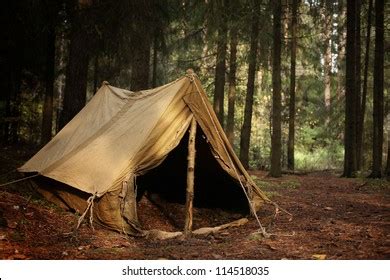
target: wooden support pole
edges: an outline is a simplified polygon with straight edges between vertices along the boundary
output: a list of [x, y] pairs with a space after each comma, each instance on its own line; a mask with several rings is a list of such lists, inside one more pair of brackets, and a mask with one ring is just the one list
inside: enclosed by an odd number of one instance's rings
[[186, 214], [185, 221], [184, 233], [186, 237], [187, 236], [191, 235], [192, 231], [193, 213], [193, 209], [194, 187], [194, 179], [195, 175], [194, 171], [195, 167], [195, 156], [196, 152], [195, 147], [196, 132], [197, 124], [195, 118], [193, 117], [190, 128], [188, 146], [188, 156], [187, 179], [186, 197], [185, 214]]

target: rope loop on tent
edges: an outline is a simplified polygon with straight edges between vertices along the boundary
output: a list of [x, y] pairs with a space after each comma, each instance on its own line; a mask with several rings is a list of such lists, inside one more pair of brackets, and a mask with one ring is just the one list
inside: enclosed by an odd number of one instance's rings
[[[239, 174], [231, 157], [228, 151], [227, 150], [225, 145], [223, 145], [224, 150], [228, 157], [231, 165], [237, 177], [241, 187], [248, 201], [250, 208], [251, 211], [255, 217], [262, 235], [267, 238], [270, 236], [262, 225], [259, 219], [255, 209], [246, 189], [244, 186]], [[194, 80], [193, 76], [195, 76], [196, 75], [192, 72], [187, 70], [187, 75], [192, 77], [189, 79], [194, 83], [197, 90], [206, 109], [219, 138], [221, 142], [224, 142], [222, 137], [219, 132], [217, 126], [205, 101], [197, 84]]]
[[89, 221], [92, 228], [94, 231], [93, 222], [93, 211], [94, 199], [96, 198], [97, 194], [96, 192], [95, 194], [94, 194], [88, 198], [87, 203], [88, 203], [86, 208], [84, 212], [80, 217], [77, 225], [76, 230], [79, 228], [87, 213], [90, 209], [90, 214]]
[[90, 211], [90, 215], [89, 219], [90, 225], [93, 231], [95, 230], [93, 224], [93, 213], [94, 201], [94, 197], [97, 195], [95, 194], [91, 201]]

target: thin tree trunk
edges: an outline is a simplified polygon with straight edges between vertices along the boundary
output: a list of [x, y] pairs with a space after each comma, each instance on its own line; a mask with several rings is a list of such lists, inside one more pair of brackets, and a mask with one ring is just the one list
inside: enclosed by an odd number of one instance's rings
[[356, 125], [356, 167], [359, 171], [361, 168], [360, 164], [362, 155], [361, 150], [361, 145], [360, 140], [362, 137], [363, 132], [360, 123], [362, 103], [361, 88], [361, 31], [360, 33], [361, 26], [361, 22], [360, 18], [361, 14], [361, 0], [356, 0], [356, 22], [355, 37], [356, 35], [355, 44], [356, 49], [355, 54], [356, 55], [355, 62], [355, 66], [356, 88], [356, 93], [355, 91], [356, 99], [356, 116], [357, 120], [355, 121]]
[[[63, 101], [65, 82], [66, 76], [62, 73], [57, 75], [57, 79], [55, 83], [57, 85], [56, 89], [57, 93], [57, 98], [56, 119], [56, 125], [55, 130], [57, 133], [60, 129], [60, 122], [61, 116], [63, 109]], [[66, 46], [65, 36], [63, 32], [59, 34], [57, 34], [57, 37], [59, 37], [59, 45], [56, 51], [58, 55], [58, 64], [56, 68], [60, 71], [61, 71], [65, 68]]]
[[271, 164], [270, 175], [273, 177], [281, 177], [281, 19], [282, 9], [281, 0], [277, 0], [272, 4], [274, 5], [273, 10], [273, 62], [272, 83], [273, 87], [272, 102], [272, 127], [271, 150]]
[[388, 179], [390, 176], [390, 136], [388, 136], [387, 145], [387, 160], [385, 172], [385, 175]]
[[15, 67], [15, 71], [13, 72], [12, 73], [11, 85], [13, 98], [11, 106], [11, 110], [12, 119], [10, 123], [10, 128], [9, 135], [11, 143], [15, 144], [19, 141], [18, 130], [20, 119], [20, 106], [21, 102], [20, 89], [21, 83], [22, 69], [19, 65]]
[[362, 98], [360, 116], [359, 121], [359, 125], [361, 132], [358, 136], [358, 142], [357, 144], [359, 148], [360, 154], [358, 158], [360, 168], [362, 168], [363, 163], [364, 147], [363, 142], [364, 144], [364, 125], [366, 106], [367, 93], [368, 85], [367, 87], [368, 79], [369, 57], [370, 46], [371, 36], [371, 23], [373, 4], [373, 0], [369, 0], [368, 14], [367, 19], [367, 23], [366, 44], [365, 48], [364, 67], [364, 74], [363, 81]]
[[52, 134], [53, 112], [53, 106], [54, 84], [55, 60], [55, 47], [56, 37], [55, 30], [54, 26], [50, 26], [48, 33], [47, 42], [46, 67], [46, 75], [45, 79], [46, 87], [45, 97], [43, 109], [42, 127], [41, 140], [41, 144], [45, 144], [51, 140]]
[[387, 99], [386, 103], [385, 114], [388, 116], [386, 117], [387, 123], [386, 127], [387, 135], [387, 151], [386, 166], [384, 171], [384, 175], [388, 180], [390, 177], [390, 114], [389, 110], [390, 100], [388, 99]]
[[192, 233], [193, 213], [193, 208], [194, 190], [195, 164], [196, 152], [195, 147], [197, 124], [194, 116], [193, 117], [190, 128], [188, 146], [188, 156], [187, 177], [186, 200], [185, 210], [186, 215], [185, 220], [184, 235], [188, 236]]
[[356, 143], [356, 115], [356, 101], [357, 103], [356, 94], [356, 71], [355, 73], [356, 53], [355, 43], [356, 37], [356, 4], [355, 0], [347, 0], [347, 29], [346, 62], [346, 76], [345, 109], [345, 131], [344, 148], [345, 152], [344, 157], [344, 177], [354, 177], [357, 170]]
[[60, 128], [64, 127], [85, 105], [86, 100], [87, 82], [89, 58], [89, 45], [90, 45], [88, 33], [86, 30], [86, 24], [88, 20], [88, 8], [84, 2], [82, 4], [83, 8], [75, 8], [71, 32], [68, 61], [66, 69], [66, 75], [63, 105], [63, 110], [60, 117]]
[[292, 8], [291, 31], [291, 37], [290, 60], [290, 87], [289, 110], [289, 122], [288, 141], [287, 162], [287, 166], [289, 170], [294, 170], [295, 166], [294, 152], [295, 144], [295, 102], [296, 80], [296, 56], [297, 40], [296, 36], [297, 28], [298, 0], [292, 0]]
[[222, 127], [224, 127], [224, 90], [225, 84], [226, 62], [227, 36], [227, 31], [226, 14], [227, 12], [225, 0], [217, 0], [217, 6], [219, 11], [217, 43], [217, 54], [216, 58], [215, 79], [215, 83], [214, 98], [213, 107], [215, 112]]
[[384, 111], [384, 35], [384, 0], [375, 0], [375, 46], [374, 67], [373, 108], [373, 165], [371, 177], [376, 178], [380, 178], [382, 174], [382, 162], [383, 140]]
[[18, 135], [17, 133], [19, 117], [19, 108], [20, 99], [19, 95], [20, 87], [21, 71], [21, 67], [17, 58], [16, 57], [17, 54], [13, 54], [9, 56], [10, 64], [8, 70], [7, 77], [5, 83], [6, 104], [5, 109], [4, 135], [4, 141], [7, 143], [16, 143], [18, 140]]
[[[133, 23], [132, 26], [131, 39], [133, 43], [132, 46], [132, 58], [131, 69], [130, 84], [131, 90], [136, 91], [149, 88], [151, 50], [157, 21], [155, 11], [155, 1], [132, 1], [133, 7], [138, 12], [131, 14]], [[148, 25], [144, 23], [148, 21]]]
[[337, 30], [338, 34], [338, 54], [337, 58], [338, 64], [337, 80], [337, 84], [336, 95], [338, 100], [341, 100], [345, 93], [345, 57], [346, 35], [346, 30], [345, 25], [346, 11], [343, 0], [339, 0], [338, 3], [338, 26]]
[[229, 73], [229, 80], [228, 103], [228, 112], [226, 130], [227, 136], [230, 143], [234, 146], [234, 120], [235, 110], [236, 88], [236, 82], [237, 60], [237, 46], [238, 44], [237, 31], [235, 27], [232, 27], [230, 35], [231, 35], [230, 42], [230, 50]]
[[[4, 2], [0, 11], [1, 25], [2, 31], [0, 53], [0, 70], [3, 74], [0, 80], [0, 85], [1, 95], [6, 97], [5, 102], [4, 131], [4, 139], [7, 144], [18, 142], [18, 125], [20, 118], [20, 90], [23, 67], [24, 57], [23, 51], [26, 46], [20, 44], [24, 39], [20, 37], [26, 34], [25, 30], [24, 19], [19, 17], [22, 15], [20, 8], [26, 6], [17, 1], [11, 1], [7, 2]], [[0, 122], [3, 120], [0, 116]]]
[[93, 82], [94, 80], [93, 89], [93, 93], [94, 95], [97, 91], [99, 86], [99, 56], [97, 53], [94, 58], [94, 67]]
[[332, 11], [328, 9], [330, 9], [329, 5], [323, 4], [324, 31], [324, 66], [323, 70], [324, 72], [324, 102], [327, 116], [326, 118], [329, 123], [329, 118], [331, 102], [331, 75], [332, 59], [331, 46], [332, 24]]
[[257, 59], [258, 40], [259, 30], [260, 4], [256, 0], [252, 2], [254, 6], [252, 12], [252, 17], [251, 38], [249, 54], [248, 81], [247, 79], [247, 91], [245, 103], [244, 116], [244, 120], [243, 125], [241, 130], [240, 149], [240, 159], [243, 165], [246, 169], [249, 168], [249, 152], [250, 138], [252, 117], [253, 105], [253, 100], [255, 85], [255, 78]]
[[151, 36], [150, 31], [148, 26], [142, 23], [138, 23], [136, 28], [137, 28], [133, 34], [133, 40], [138, 43], [133, 44], [133, 55], [131, 76], [130, 80], [131, 86], [131, 90], [136, 91], [149, 88], [149, 66], [150, 60], [151, 40]]
[[153, 49], [153, 59], [152, 76], [152, 86], [154, 89], [157, 85], [157, 61], [158, 55], [157, 57], [158, 51], [158, 38], [156, 34], [154, 34]]

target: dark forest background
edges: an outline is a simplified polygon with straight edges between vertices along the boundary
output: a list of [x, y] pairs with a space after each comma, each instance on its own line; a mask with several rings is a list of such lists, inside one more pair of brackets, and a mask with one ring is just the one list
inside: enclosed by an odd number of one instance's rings
[[390, 2], [382, 0], [304, 0], [56, 0], [20, 0], [4, 3], [0, 11], [1, 28], [0, 61], [0, 135], [3, 145], [14, 144], [39, 147], [48, 142], [85, 104], [105, 80], [116, 86], [136, 91], [158, 86], [181, 77], [191, 67], [199, 77], [229, 138], [245, 167], [269, 170], [272, 176], [280, 176], [283, 170], [309, 170], [342, 169], [345, 177], [364, 176], [378, 177], [390, 175], [390, 121], [389, 62]]

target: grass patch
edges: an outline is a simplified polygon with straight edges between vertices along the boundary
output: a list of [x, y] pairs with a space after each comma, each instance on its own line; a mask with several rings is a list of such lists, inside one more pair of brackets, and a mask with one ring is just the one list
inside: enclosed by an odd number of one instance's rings
[[282, 196], [276, 191], [264, 191], [263, 189], [263, 192], [267, 197], [271, 199], [275, 197]]
[[301, 185], [299, 181], [293, 180], [288, 180], [290, 181], [285, 181], [280, 184], [279, 187], [287, 189], [298, 189]]
[[388, 180], [384, 179], [376, 179], [364, 178], [360, 178], [358, 179], [357, 179], [361, 186], [367, 189], [376, 190], [390, 190], [390, 183]]
[[264, 239], [264, 235], [263, 237], [262, 233], [258, 232], [254, 232], [250, 234], [247, 237], [248, 240], [260, 240]]
[[272, 181], [266, 181], [258, 178], [254, 176], [252, 176], [252, 177], [259, 188], [264, 191], [270, 190], [281, 189], [279, 188], [290, 189], [296, 189], [300, 187], [301, 185], [299, 181], [293, 179], [291, 180], [284, 181], [280, 183], [270, 182]]
[[273, 182], [263, 180], [257, 177], [252, 175], [253, 176], [251, 176], [254, 181], [259, 188], [263, 190], [272, 189], [278, 186], [277, 185], [277, 184]]
[[278, 183], [270, 181], [266, 181], [258, 178], [254, 176], [252, 176], [252, 177], [256, 184], [265, 195], [271, 199], [275, 197], [280, 196], [279, 191], [283, 189], [297, 189], [301, 186], [300, 182], [296, 180], [292, 180], [284, 181], [280, 183]]

